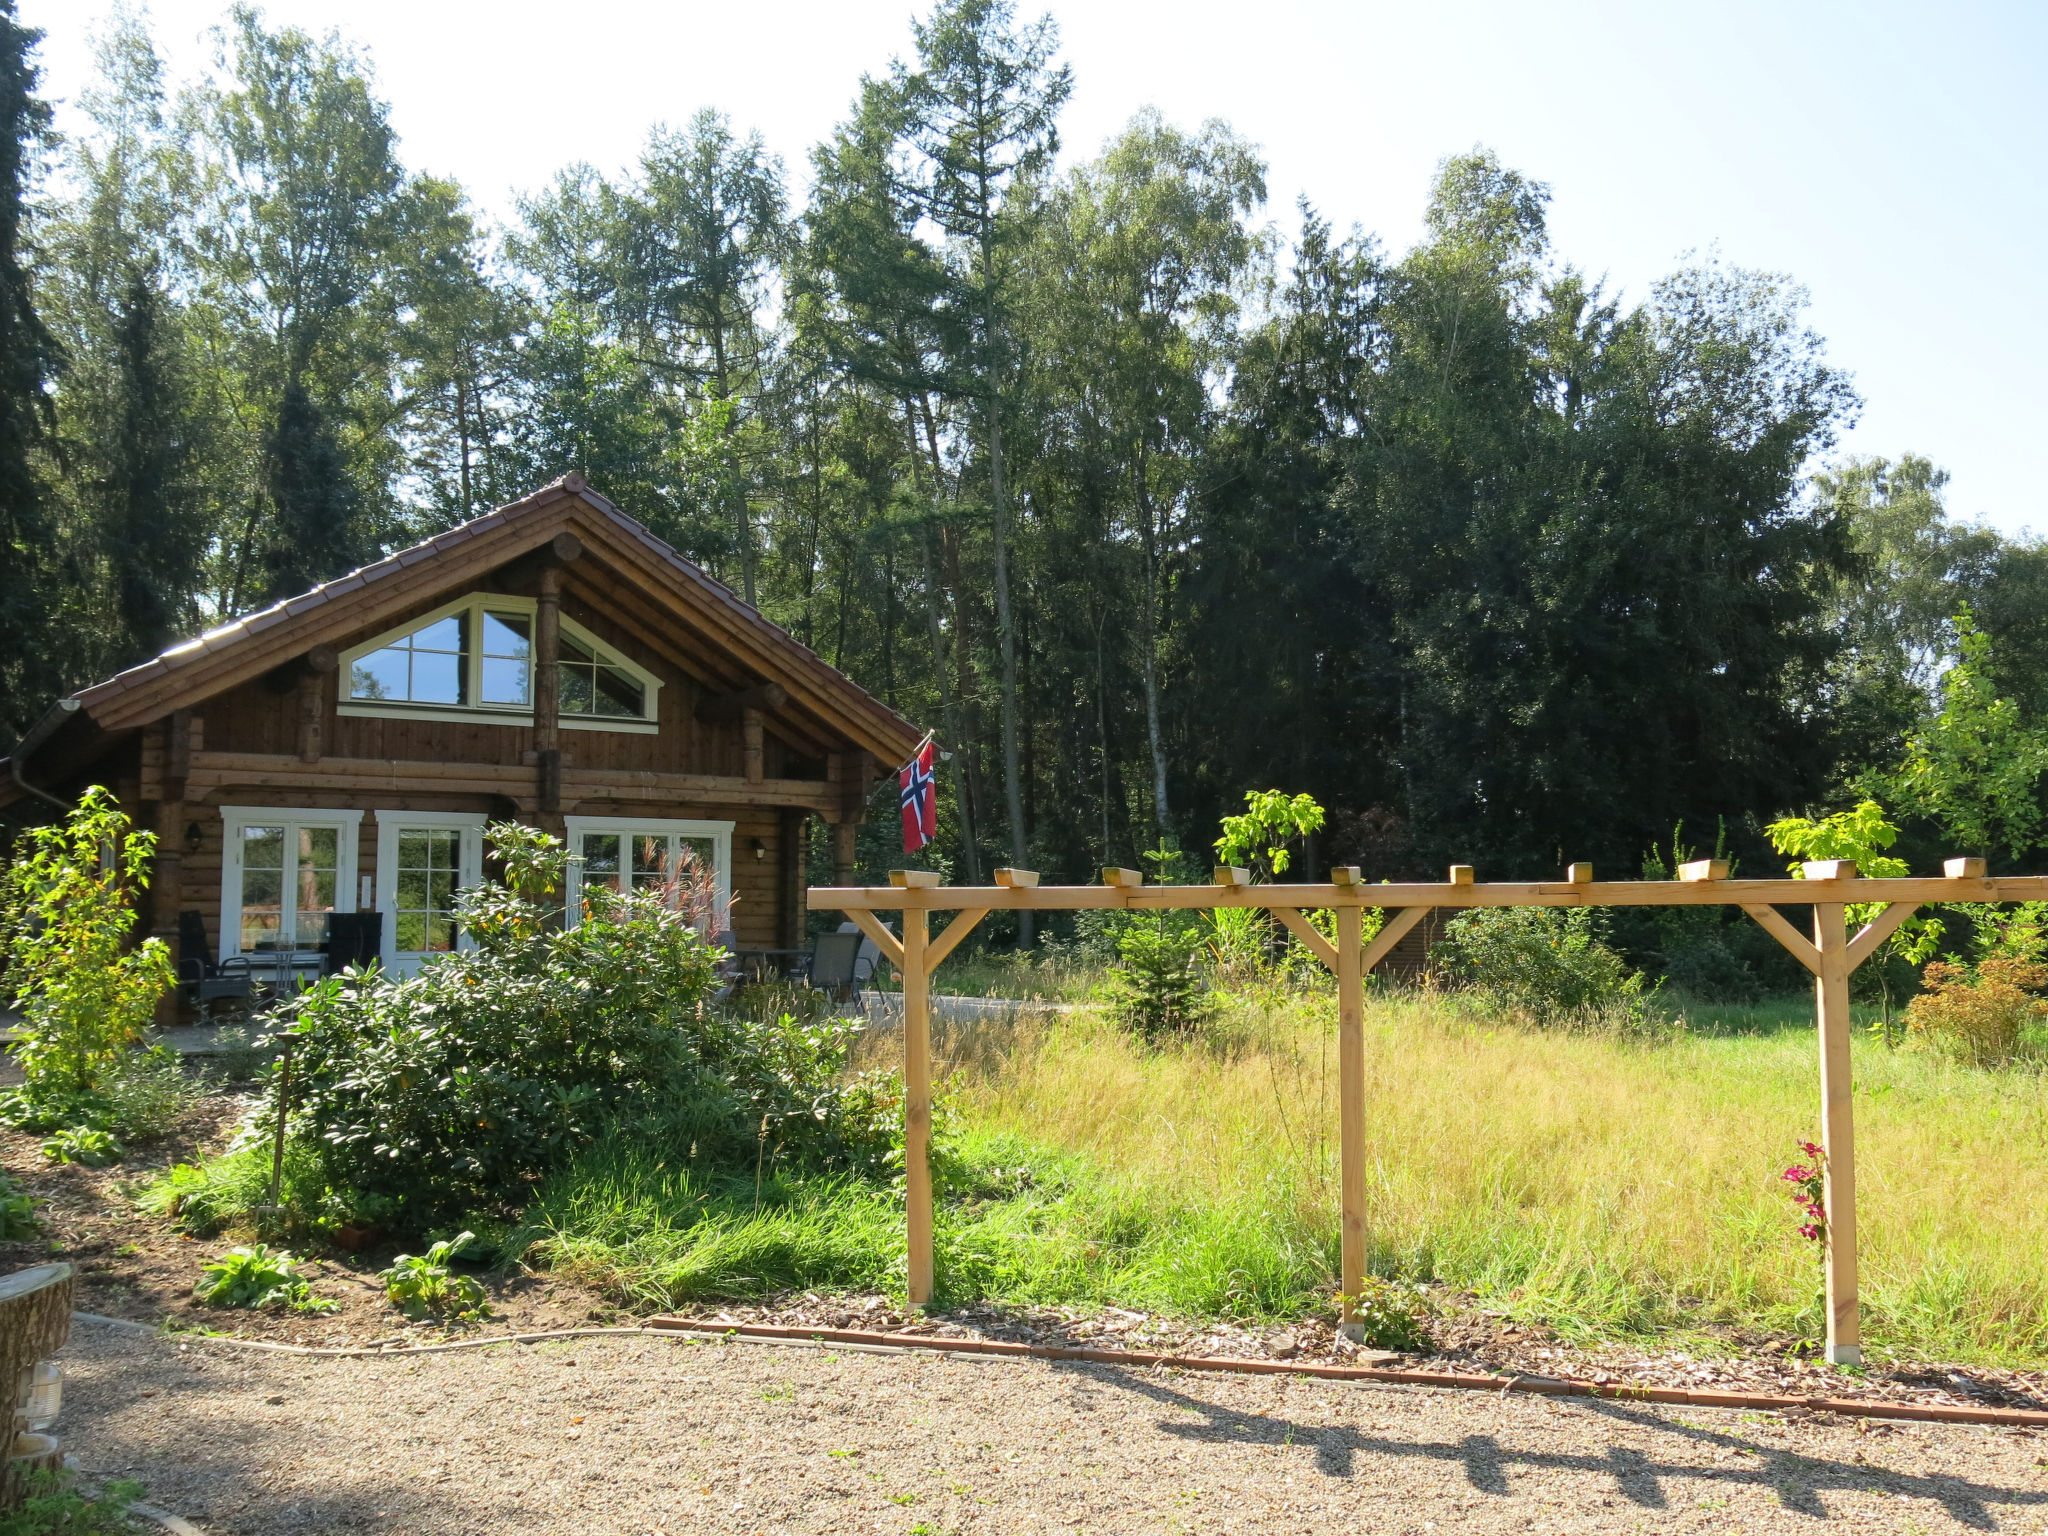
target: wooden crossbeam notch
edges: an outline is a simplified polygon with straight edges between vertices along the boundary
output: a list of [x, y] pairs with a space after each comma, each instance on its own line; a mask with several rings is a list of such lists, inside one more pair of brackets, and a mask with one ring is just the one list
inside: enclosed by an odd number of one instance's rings
[[1952, 858], [1944, 861], [1944, 874], [1949, 879], [1985, 879], [1988, 872], [1988, 863], [1986, 859], [1973, 857]]
[[1106, 866], [1101, 869], [1102, 883], [1107, 886], [1119, 888], [1137, 888], [1143, 886], [1143, 876], [1140, 871], [1111, 866]]
[[1214, 866], [1213, 883], [1220, 887], [1238, 888], [1250, 886], [1250, 871], [1242, 867], [1222, 865]]
[[1684, 882], [1697, 883], [1725, 880], [1731, 876], [1731, 862], [1724, 859], [1708, 859], [1687, 862], [1680, 865], [1678, 871], [1679, 879]]
[[890, 883], [898, 888], [919, 889], [937, 888], [940, 884], [940, 874], [935, 871], [913, 870], [891, 870], [889, 874]]
[[1859, 877], [1858, 866], [1854, 860], [1805, 861], [1801, 866], [1802, 876], [1805, 880], [1819, 881], [1855, 879]]
[[1566, 878], [1570, 884], [1591, 884], [1594, 879], [1593, 865], [1589, 862], [1577, 862], [1567, 865]]
[[1453, 865], [1449, 867], [1447, 883], [1453, 885], [1472, 885], [1474, 881], [1474, 867], [1469, 865]]
[[1003, 867], [995, 869], [992, 876], [996, 884], [1001, 887], [1030, 889], [1038, 887], [1040, 880], [1039, 872], [1015, 868]]

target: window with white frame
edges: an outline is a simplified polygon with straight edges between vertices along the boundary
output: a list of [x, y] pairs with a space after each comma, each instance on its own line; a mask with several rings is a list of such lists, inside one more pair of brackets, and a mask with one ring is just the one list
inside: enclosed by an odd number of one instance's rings
[[[346, 693], [337, 706], [344, 715], [445, 720], [495, 718], [510, 724], [532, 724], [535, 600], [477, 592], [343, 653]], [[559, 720], [564, 728], [651, 732], [656, 729], [660, 680], [563, 615], [560, 621], [558, 668]]]
[[378, 836], [376, 906], [384, 914], [383, 961], [387, 970], [409, 975], [431, 955], [446, 953], [467, 943], [453, 918], [455, 898], [461, 890], [480, 882], [485, 816], [474, 813], [377, 811]]
[[222, 955], [315, 951], [327, 941], [330, 914], [354, 911], [358, 833], [362, 812], [271, 807], [225, 807], [221, 939]]
[[658, 887], [682, 871], [686, 861], [715, 872], [716, 911], [728, 912], [730, 897], [732, 822], [571, 816], [564, 819], [571, 859], [567, 884], [567, 913], [572, 924], [582, 915], [585, 889], [598, 886], [620, 891]]

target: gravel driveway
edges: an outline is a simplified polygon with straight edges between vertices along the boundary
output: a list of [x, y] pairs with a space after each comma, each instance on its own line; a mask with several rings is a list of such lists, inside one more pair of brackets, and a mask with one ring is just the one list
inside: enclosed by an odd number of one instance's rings
[[2048, 1434], [1930, 1425], [1892, 1426], [1256, 1377], [624, 1336], [387, 1359], [312, 1359], [122, 1333], [81, 1322], [67, 1351], [66, 1446], [90, 1474], [139, 1476], [153, 1501], [219, 1536], [368, 1531], [458, 1536], [681, 1536], [685, 1533], [1183, 1532], [1724, 1531], [2048, 1532]]

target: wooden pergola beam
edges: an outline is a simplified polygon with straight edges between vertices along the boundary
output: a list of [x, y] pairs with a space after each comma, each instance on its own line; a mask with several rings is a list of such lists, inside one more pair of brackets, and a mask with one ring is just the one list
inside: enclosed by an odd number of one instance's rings
[[[1593, 907], [1620, 906], [1801, 906], [1819, 903], [1889, 903], [2014, 902], [2048, 900], [2048, 876], [1930, 877], [1693, 881], [1418, 883], [1351, 886], [1332, 884], [1221, 886], [1148, 885], [939, 887], [911, 892], [911, 904], [929, 910], [1215, 909], [1224, 907], [1285, 908], [1462, 908], [1522, 906]], [[807, 898], [819, 909], [902, 910], [907, 893], [899, 887], [844, 887], [811, 888]]]

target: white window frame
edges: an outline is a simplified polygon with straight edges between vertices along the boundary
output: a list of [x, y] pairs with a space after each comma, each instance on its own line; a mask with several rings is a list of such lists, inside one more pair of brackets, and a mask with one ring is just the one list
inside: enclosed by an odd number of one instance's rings
[[[483, 840], [487, 817], [482, 813], [463, 812], [386, 810], [375, 813], [378, 839], [374, 888], [375, 910], [383, 915], [382, 962], [387, 972], [402, 976], [414, 975], [432, 951], [399, 951], [396, 947], [396, 909], [399, 839], [405, 829], [457, 830], [460, 834], [456, 888], [465, 890], [482, 882]], [[455, 947], [465, 950], [475, 947], [470, 936], [458, 927]]]
[[[247, 825], [285, 824], [289, 846], [292, 830], [304, 825], [338, 828], [335, 912], [357, 911], [357, 872], [360, 826], [364, 811], [282, 806], [222, 806], [223, 844], [219, 952], [222, 959], [244, 953], [240, 946], [242, 901], [242, 832]], [[296, 915], [293, 882], [287, 877], [283, 895], [296, 931]]]
[[563, 819], [570, 858], [565, 892], [566, 918], [571, 927], [580, 920], [582, 909], [583, 839], [586, 834], [616, 835], [653, 834], [712, 841], [718, 909], [730, 927], [731, 875], [731, 844], [735, 822], [722, 821], [621, 817], [568, 816]]
[[[532, 634], [538, 606], [534, 598], [474, 592], [346, 650], [340, 658], [340, 695], [336, 713], [352, 717], [471, 723], [480, 721], [530, 727], [534, 722], [532, 707], [481, 703], [483, 613], [487, 610], [526, 615]], [[479, 702], [467, 705], [417, 704], [401, 700], [361, 700], [348, 697], [353, 663], [439, 620], [466, 613], [471, 644], [465, 660], [467, 696]], [[604, 642], [567, 616], [560, 616], [561, 631], [610, 665], [632, 676], [644, 689], [644, 714], [636, 719], [559, 712], [560, 728], [639, 734], [658, 734], [660, 678]]]

